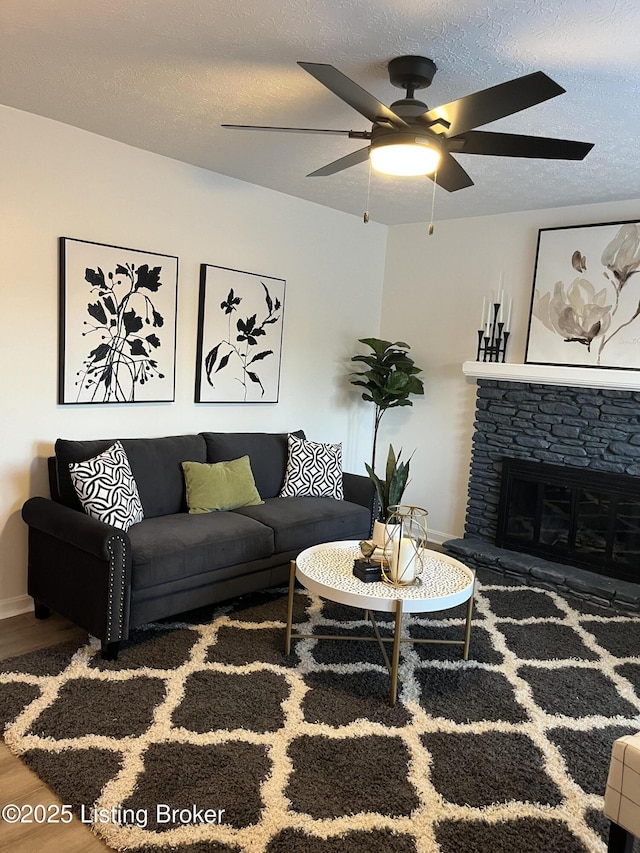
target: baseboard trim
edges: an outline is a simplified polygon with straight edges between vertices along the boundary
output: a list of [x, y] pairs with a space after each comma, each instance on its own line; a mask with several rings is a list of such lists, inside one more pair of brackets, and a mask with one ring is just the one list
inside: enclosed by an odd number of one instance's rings
[[33, 611], [33, 599], [28, 594], [11, 598], [0, 600], [0, 621], [14, 616]]
[[442, 544], [448, 540], [457, 538], [454, 534], [448, 533], [444, 533], [440, 531], [435, 530], [431, 528], [428, 528], [428, 539], [433, 542], [437, 544]]

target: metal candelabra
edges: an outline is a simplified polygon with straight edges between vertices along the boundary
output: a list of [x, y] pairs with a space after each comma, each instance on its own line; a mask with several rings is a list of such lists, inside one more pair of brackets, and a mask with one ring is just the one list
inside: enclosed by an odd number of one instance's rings
[[485, 324], [485, 328], [478, 330], [478, 343], [476, 360], [486, 362], [505, 362], [506, 348], [510, 332], [504, 329], [505, 323], [502, 321], [498, 321], [498, 318], [501, 306], [499, 302], [493, 303], [493, 321]]

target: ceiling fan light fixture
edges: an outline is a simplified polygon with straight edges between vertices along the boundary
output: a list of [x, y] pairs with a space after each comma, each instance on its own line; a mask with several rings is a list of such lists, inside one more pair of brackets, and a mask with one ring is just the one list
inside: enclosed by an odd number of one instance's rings
[[372, 167], [377, 171], [384, 174], [395, 176], [419, 176], [431, 174], [436, 170], [440, 160], [440, 152], [437, 146], [429, 140], [417, 137], [412, 142], [405, 140], [396, 143], [391, 139], [382, 139], [372, 143], [369, 155]]

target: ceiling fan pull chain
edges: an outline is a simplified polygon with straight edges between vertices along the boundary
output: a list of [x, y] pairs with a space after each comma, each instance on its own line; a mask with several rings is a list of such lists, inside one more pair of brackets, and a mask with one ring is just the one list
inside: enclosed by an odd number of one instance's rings
[[432, 192], [431, 219], [428, 228], [428, 235], [431, 236], [434, 231], [434, 226], [433, 222], [435, 205], [435, 197], [437, 177], [437, 169], [433, 172], [432, 185], [433, 185]]
[[369, 158], [368, 176], [367, 195], [366, 209], [363, 216], [363, 221], [366, 225], [369, 221], [369, 203], [370, 197], [371, 175], [371, 162]]

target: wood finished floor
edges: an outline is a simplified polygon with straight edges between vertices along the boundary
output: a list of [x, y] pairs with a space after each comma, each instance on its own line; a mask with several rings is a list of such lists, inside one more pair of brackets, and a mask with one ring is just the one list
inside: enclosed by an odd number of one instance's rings
[[[88, 827], [75, 818], [68, 824], [6, 824], [0, 820], [0, 850], [15, 853], [102, 853], [112, 849], [97, 838]], [[37, 621], [31, 612], [0, 621], [0, 659], [4, 659], [63, 642], [72, 638], [86, 636], [85, 632], [55, 614], [45, 621]], [[4, 743], [0, 740], [0, 807], [8, 803], [19, 805], [60, 804], [59, 800], [41, 780], [16, 757], [12, 755]]]

